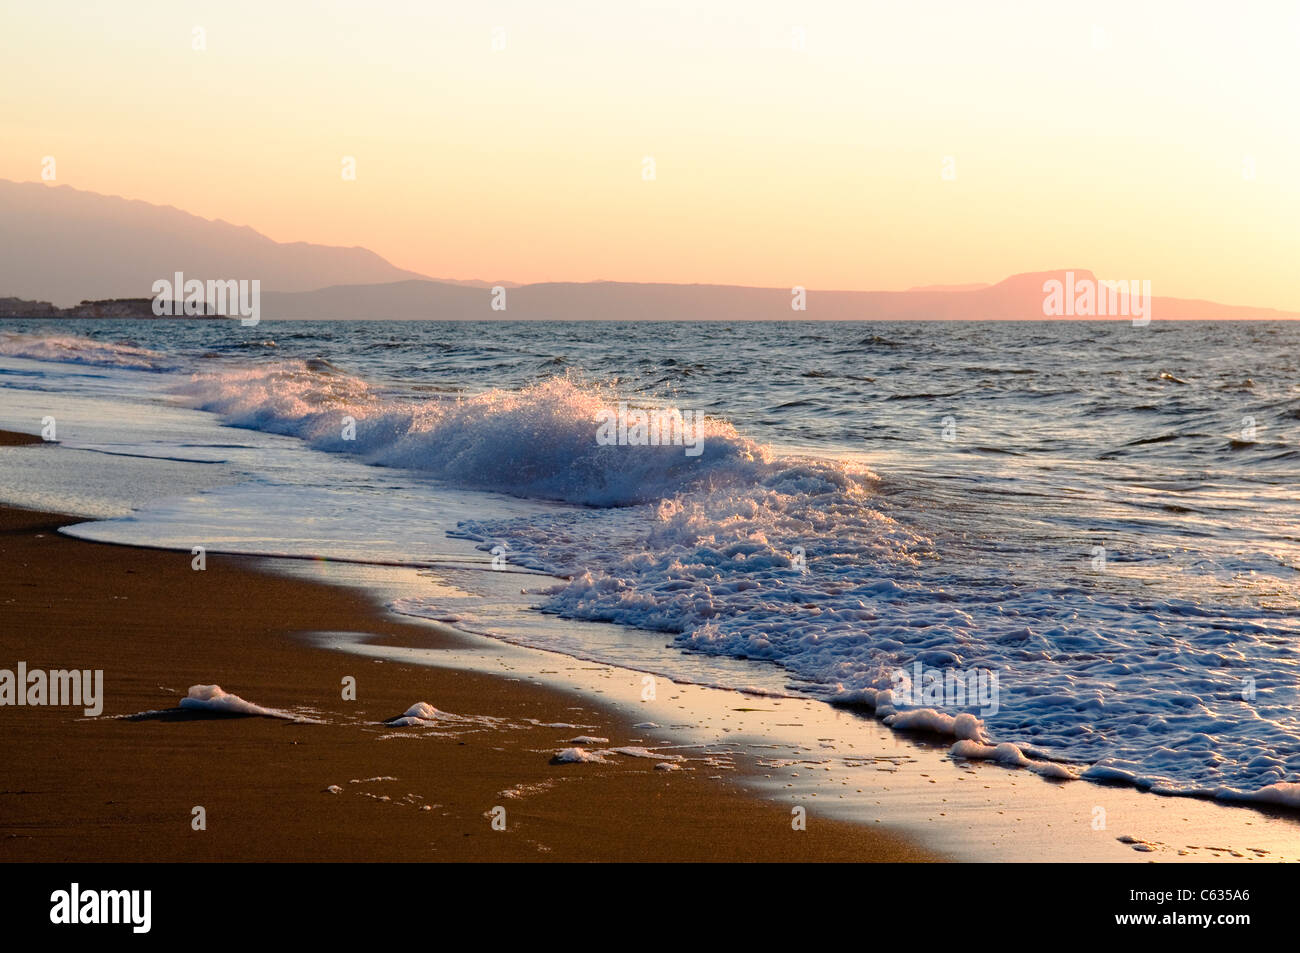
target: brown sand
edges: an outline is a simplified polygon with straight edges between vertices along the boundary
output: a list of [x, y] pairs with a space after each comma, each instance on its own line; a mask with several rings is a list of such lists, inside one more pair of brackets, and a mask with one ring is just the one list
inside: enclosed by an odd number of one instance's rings
[[25, 446], [44, 442], [41, 437], [19, 432], [0, 430], [0, 447], [17, 446]]
[[[448, 637], [388, 616], [352, 591], [270, 574], [237, 557], [208, 556], [206, 572], [193, 571], [189, 554], [87, 543], [55, 533], [69, 518], [0, 507], [0, 669], [104, 669], [104, 715], [91, 720], [72, 707], [0, 707], [0, 859], [13, 861], [200, 860], [927, 860], [936, 858], [888, 833], [811, 817], [806, 831], [792, 831], [789, 809], [743, 792], [734, 777], [712, 781], [704, 771], [657, 772], [652, 761], [620, 758], [607, 764], [551, 765], [548, 756], [576, 731], [541, 728], [495, 728], [436, 737], [384, 740], [375, 722], [400, 714], [417, 699], [456, 714], [591, 725], [581, 732], [628, 744], [633, 728], [587, 700], [502, 677], [370, 661], [310, 646], [295, 635], [316, 630], [366, 631], [423, 647], [448, 643]], [[316, 709], [326, 724], [303, 724], [268, 718], [170, 717], [139, 720], [112, 717], [174, 707], [190, 685], [215, 683], [263, 707]], [[341, 700], [341, 679], [350, 674], [358, 679], [358, 701]], [[506, 807], [507, 831], [493, 831], [488, 813], [497, 805]], [[193, 806], [206, 809], [207, 830], [191, 830]]]

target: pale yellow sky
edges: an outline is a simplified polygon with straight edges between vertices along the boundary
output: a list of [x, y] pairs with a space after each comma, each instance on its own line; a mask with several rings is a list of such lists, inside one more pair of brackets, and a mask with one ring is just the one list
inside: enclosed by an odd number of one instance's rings
[[[1152, 280], [1153, 293], [1300, 309], [1300, 1], [1227, 3], [1155, 2], [680, 2], [312, 2], [132, 0], [112, 4], [45, 1], [0, 10], [0, 179], [38, 180], [44, 155], [56, 157], [57, 184], [137, 198], [253, 227], [277, 240], [368, 246], [397, 265], [439, 277], [526, 281], [611, 279], [861, 289], [998, 280], [1016, 271], [1088, 267], [1103, 277]], [[341, 176], [343, 156], [356, 157], [356, 181]], [[643, 179], [644, 157], [654, 158], [655, 179]], [[207, 49], [195, 51], [195, 27], [203, 29]]]

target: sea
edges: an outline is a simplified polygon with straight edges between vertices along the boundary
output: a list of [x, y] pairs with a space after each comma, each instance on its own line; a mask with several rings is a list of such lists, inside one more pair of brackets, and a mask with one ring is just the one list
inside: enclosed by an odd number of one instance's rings
[[853, 708], [896, 728], [946, 737], [954, 755], [1171, 794], [1300, 806], [1300, 324], [1277, 322], [982, 321], [978, 322], [471, 322], [158, 320], [135, 321], [0, 320], [0, 426], [48, 436], [58, 453], [0, 455], [0, 500], [88, 517], [65, 532], [82, 538], [191, 551], [254, 553], [428, 569], [442, 565], [503, 579], [526, 596], [524, 610], [494, 611], [435, 583], [391, 601], [391, 610], [570, 655], [709, 685]]

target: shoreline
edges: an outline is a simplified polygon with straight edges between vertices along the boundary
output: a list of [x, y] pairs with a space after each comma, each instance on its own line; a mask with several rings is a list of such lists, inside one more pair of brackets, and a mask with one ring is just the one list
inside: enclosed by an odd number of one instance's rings
[[[461, 563], [422, 569], [349, 561], [210, 552], [205, 572], [192, 571], [188, 550], [76, 538], [57, 529], [89, 518], [0, 505], [0, 565], [13, 566], [0, 583], [0, 597], [17, 626], [0, 668], [104, 668], [109, 701], [100, 719], [82, 718], [80, 710], [0, 707], [6, 728], [0, 754], [16, 767], [0, 801], [7, 859], [89, 859], [57, 850], [50, 840], [75, 841], [101, 826], [93, 859], [462, 859], [1159, 861], [1300, 860], [1300, 817], [1289, 811], [1156, 794], [1125, 785], [1055, 781], [1000, 766], [949, 757], [950, 740], [891, 730], [871, 717], [806, 697], [769, 696], [654, 676], [666, 690], [649, 706], [641, 693], [646, 672], [561, 654], [621, 628], [535, 613], [516, 584]], [[135, 818], [157, 815], [152, 790], [206, 806], [193, 791], [214, 790], [224, 818], [240, 821], [242, 839], [211, 855], [191, 838], [150, 828], [145, 853], [119, 825], [90, 821], [107, 809], [76, 788], [78, 762], [93, 765], [98, 787], [133, 792]], [[470, 601], [506, 627], [483, 635], [388, 608], [395, 598], [431, 588]], [[202, 718], [173, 711], [190, 685], [214, 683], [256, 705], [300, 711], [305, 720]], [[442, 724], [404, 730], [382, 725], [420, 701], [451, 713]], [[549, 758], [580, 735], [593, 736], [604, 763], [554, 765]], [[427, 828], [375, 815], [378, 805], [437, 820], [454, 832], [429, 841]], [[488, 811], [505, 806], [514, 844], [463, 840], [491, 828]], [[332, 840], [327, 849], [309, 848], [302, 817], [345, 818], [350, 837], [338, 839], [332, 819], [312, 835]], [[510, 613], [547, 630], [540, 649], [510, 640]], [[331, 784], [370, 812], [319, 806]], [[422, 850], [384, 843], [393, 829], [424, 840]], [[229, 753], [182, 783], [211, 745]], [[338, 685], [345, 674], [358, 678], [357, 702], [342, 701]], [[19, 457], [38, 437], [1, 431]], [[807, 831], [792, 832], [791, 810], [807, 811]], [[58, 800], [59, 813], [42, 814], [40, 792]], [[128, 761], [132, 770], [110, 768], [105, 750]], [[101, 629], [121, 651], [107, 657]], [[619, 747], [650, 748], [632, 755], [611, 753]], [[72, 744], [66, 761], [48, 752]]]
[[[818, 816], [795, 832], [789, 811], [703, 770], [656, 770], [657, 758], [611, 756], [602, 764], [551, 764], [551, 755], [579, 735], [606, 737], [613, 748], [635, 744], [640, 732], [597, 702], [502, 676], [359, 659], [307, 644], [301, 634], [341, 628], [436, 649], [457, 648], [453, 637], [430, 626], [398, 622], [350, 590], [271, 573], [244, 557], [209, 555], [205, 572], [193, 571], [190, 554], [80, 541], [56, 532], [78, 518], [0, 507], [0, 558], [8, 568], [0, 587], [9, 630], [0, 667], [104, 669], [104, 711], [90, 719], [78, 708], [1, 706], [0, 757], [8, 767], [0, 802], [0, 836], [7, 861], [344, 860], [723, 860], [908, 861], [940, 858], [897, 834]], [[299, 711], [314, 722], [171, 712], [192, 684], [216, 684], [258, 706]], [[428, 728], [394, 728], [381, 723], [422, 700], [455, 715]], [[356, 701], [342, 700], [340, 684], [349, 675], [357, 679]], [[193, 830], [194, 807], [205, 808], [206, 830]], [[493, 830], [491, 814], [504, 806], [506, 830]]]

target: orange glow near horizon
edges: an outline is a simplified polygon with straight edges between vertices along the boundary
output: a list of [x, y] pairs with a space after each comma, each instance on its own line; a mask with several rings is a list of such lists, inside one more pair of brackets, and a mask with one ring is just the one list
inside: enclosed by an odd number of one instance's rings
[[[1300, 310], [1296, 265], [1300, 251], [1300, 3], [1264, 2], [1240, 6], [1106, 2], [1070, 7], [1040, 3], [650, 2], [635, 6], [579, 0], [551, 10], [536, 4], [137, 2], [126, 6], [55, 2], [0, 12], [7, 55], [0, 62], [0, 106], [5, 134], [0, 179], [39, 180], [44, 155], [57, 159], [57, 184], [167, 205], [252, 227], [277, 240], [365, 246], [399, 266], [435, 277], [520, 281], [611, 279], [869, 290], [998, 280], [1022, 271], [1084, 267], [1106, 277], [1151, 280], [1155, 294]], [[355, 182], [340, 175], [344, 156], [356, 157]], [[655, 178], [643, 178], [644, 157], [653, 157]], [[207, 49], [192, 49], [200, 27]]]

